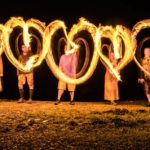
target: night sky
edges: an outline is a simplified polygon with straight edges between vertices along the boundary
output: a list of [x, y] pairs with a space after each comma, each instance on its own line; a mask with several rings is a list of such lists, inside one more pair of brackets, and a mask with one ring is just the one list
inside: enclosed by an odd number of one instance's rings
[[[5, 23], [10, 17], [15, 16], [22, 16], [25, 20], [27, 19], [34, 18], [44, 22], [47, 24], [57, 19], [60, 19], [64, 21], [68, 27], [68, 31], [74, 23], [77, 23], [80, 17], [84, 17], [88, 20], [96, 25], [100, 23], [103, 25], [112, 25], [121, 24], [126, 26], [131, 29], [139, 21], [145, 19], [150, 19], [150, 7], [148, 1], [130, 0], [106, 0], [102, 1], [102, 0], [97, 1], [91, 0], [90, 2], [82, 1], [70, 1], [69, 3], [64, 1], [59, 1], [59, 0], [51, 2], [50, 0], [48, 1], [35, 2], [30, 0], [30, 1], [18, 1], [7, 2], [7, 4], [0, 4], [0, 23]], [[51, 101], [56, 100], [57, 96], [57, 79], [53, 75], [49, 69], [45, 61], [41, 65], [34, 70], [35, 74], [35, 86], [34, 95], [33, 99], [38, 100], [47, 100]], [[93, 75], [88, 81], [81, 85], [78, 85], [75, 95], [75, 101], [102, 101], [103, 99], [104, 77], [105, 69], [99, 60], [96, 70]], [[126, 100], [145, 99], [145, 97], [142, 85], [137, 83], [139, 69], [137, 67], [133, 61], [123, 69], [121, 73], [123, 82], [119, 83], [120, 93], [121, 100]], [[1, 93], [0, 97], [8, 99], [15, 99], [19, 98], [17, 82], [16, 70], [14, 66], [10, 63], [3, 53], [4, 69], [4, 76], [3, 78], [4, 92]], [[70, 95], [66, 92], [61, 99], [68, 100]], [[26, 90], [28, 88], [25, 86]], [[27, 93], [24, 94], [27, 95]]]

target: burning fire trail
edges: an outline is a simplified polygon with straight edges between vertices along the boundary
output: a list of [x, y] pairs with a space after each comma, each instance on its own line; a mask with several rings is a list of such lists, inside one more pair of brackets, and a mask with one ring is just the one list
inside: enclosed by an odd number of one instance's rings
[[[45, 23], [35, 19], [30, 19], [26, 21], [21, 17], [13, 17], [4, 24], [5, 25], [0, 25], [1, 37], [1, 43], [3, 47], [5, 53], [10, 62], [18, 69], [23, 72], [27, 72], [36, 67], [40, 65], [45, 58], [48, 65], [51, 70], [55, 76], [59, 79], [66, 81], [67, 83], [80, 84], [85, 82], [91, 77], [95, 70], [99, 60], [100, 59], [108, 70], [119, 80], [121, 80], [120, 71], [130, 62], [134, 59], [137, 64], [142, 70], [142, 67], [136, 60], [134, 56], [136, 51], [137, 44], [136, 37], [137, 35], [142, 29], [150, 27], [150, 19], [141, 21], [134, 26], [132, 31], [125, 27], [121, 25], [117, 25], [116, 27], [99, 25], [98, 27], [88, 21], [84, 18], [80, 18], [77, 24], [73, 25], [69, 33], [67, 33], [67, 28], [64, 22], [60, 20], [56, 20], [45, 26]], [[80, 49], [80, 45], [75, 42], [77, 40], [76, 37], [81, 31], [85, 31], [89, 33], [91, 37], [94, 46], [93, 53], [89, 67], [86, 72], [77, 78], [71, 78], [63, 73], [55, 62], [54, 57], [52, 51], [53, 51], [52, 46], [52, 40], [53, 36], [59, 29], [63, 30], [67, 43], [67, 53], [75, 53]], [[16, 27], [22, 28], [23, 40], [24, 44], [28, 47], [31, 45], [32, 39], [32, 34], [29, 33], [29, 29], [32, 28], [36, 29], [40, 34], [42, 38], [42, 50], [40, 54], [36, 54], [32, 56], [25, 66], [19, 63], [19, 62], [15, 57], [12, 52], [10, 44], [10, 37], [12, 33]], [[115, 54], [115, 58], [119, 60], [118, 65], [114, 67], [109, 58], [104, 55], [102, 51], [103, 44], [102, 43], [102, 38], [106, 38], [110, 40], [113, 46], [114, 54]], [[86, 44], [86, 39], [82, 39]], [[2, 53], [3, 49], [0, 49], [0, 53]]]

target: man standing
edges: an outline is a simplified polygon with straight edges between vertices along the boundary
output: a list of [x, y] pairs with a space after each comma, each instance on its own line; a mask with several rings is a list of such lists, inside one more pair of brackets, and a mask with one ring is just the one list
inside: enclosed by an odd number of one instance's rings
[[[26, 78], [27, 79], [27, 83], [29, 87], [29, 98], [28, 103], [32, 103], [32, 98], [34, 85], [33, 80], [34, 80], [33, 77], [33, 70], [29, 71], [31, 72], [25, 73], [23, 72], [18, 70], [17, 72], [18, 78], [18, 84], [20, 96], [20, 98], [18, 102], [19, 103], [20, 103], [24, 102], [23, 93], [24, 93], [23, 86], [26, 82]], [[28, 47], [24, 45], [22, 45], [21, 50], [22, 50], [22, 54], [19, 57], [19, 61], [22, 65], [26, 65], [27, 62], [32, 55], [32, 53], [30, 47]]]
[[[67, 53], [67, 48], [65, 45], [65, 50], [64, 48], [65, 54], [61, 56], [59, 64], [59, 67], [62, 71], [63, 72], [68, 76], [72, 78], [75, 78], [76, 76], [77, 59], [77, 57], [76, 53]], [[60, 102], [61, 97], [64, 92], [64, 90], [68, 89], [71, 98], [70, 105], [74, 105], [75, 104], [74, 101], [74, 96], [76, 85], [74, 84], [69, 84], [61, 80], [59, 80], [58, 85], [58, 91], [57, 102], [56, 100], [55, 105], [58, 105]]]

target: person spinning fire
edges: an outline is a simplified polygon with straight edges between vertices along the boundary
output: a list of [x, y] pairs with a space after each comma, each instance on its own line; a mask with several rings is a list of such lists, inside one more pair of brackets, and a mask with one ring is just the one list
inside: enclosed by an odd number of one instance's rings
[[[75, 52], [73, 53], [67, 53], [67, 46], [65, 46], [64, 50], [65, 54], [62, 55], [60, 59], [59, 66], [60, 69], [68, 76], [72, 78], [76, 78], [76, 74], [77, 60], [77, 56]], [[71, 102], [70, 100], [70, 105], [74, 105], [75, 104], [74, 101], [74, 95], [76, 87], [76, 85], [74, 84], [69, 84], [61, 80], [59, 80], [58, 85], [58, 89], [57, 102], [56, 100], [55, 105], [58, 105], [60, 102], [61, 97], [64, 92], [64, 90], [68, 89], [68, 91], [70, 92]]]
[[[28, 103], [30, 103], [31, 105], [32, 101], [33, 91], [34, 87], [34, 83], [33, 70], [32, 70], [29, 72], [25, 73], [19, 70], [17, 70], [18, 80], [19, 94], [20, 92], [20, 100], [19, 98], [18, 103], [23, 103], [24, 101], [24, 85], [26, 82], [27, 79], [27, 83], [29, 88], [29, 98]], [[26, 45], [23, 44], [21, 47], [22, 53], [19, 57], [19, 62], [23, 65], [25, 66], [29, 59], [32, 55], [31, 48], [26, 46]]]
[[[140, 78], [139, 77], [138, 82], [144, 84], [145, 92], [148, 102], [147, 106], [150, 106], [150, 75], [149, 77], [146, 73], [142, 72], [141, 71]], [[147, 46], [144, 50], [144, 58], [142, 59], [142, 63], [141, 63], [143, 67], [146, 71], [150, 73], [150, 48], [148, 47]]]

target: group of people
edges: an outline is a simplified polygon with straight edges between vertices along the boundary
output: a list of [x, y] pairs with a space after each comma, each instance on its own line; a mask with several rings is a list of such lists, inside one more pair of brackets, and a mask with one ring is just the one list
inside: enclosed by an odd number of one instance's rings
[[[59, 67], [64, 73], [70, 77], [75, 78], [76, 74], [77, 60], [77, 55], [74, 53], [67, 53], [67, 46], [65, 46], [64, 50], [65, 54], [62, 55], [60, 59], [59, 66]], [[17, 70], [18, 80], [18, 85], [20, 96], [20, 100], [19, 98], [18, 103], [22, 103], [25, 102], [24, 97], [23, 99], [24, 92], [23, 87], [26, 82], [26, 80], [29, 87], [29, 98], [28, 103], [32, 104], [32, 98], [34, 86], [33, 70], [32, 70], [29, 72], [25, 73], [21, 71]], [[59, 80], [58, 85], [58, 93], [57, 100], [55, 103], [55, 105], [57, 105], [61, 102], [61, 98], [64, 92], [67, 88], [70, 93], [71, 100], [70, 101], [70, 105], [74, 105], [74, 94], [76, 86], [75, 84], [68, 84], [65, 82], [61, 80]], [[29, 59], [32, 55], [32, 53], [31, 48], [24, 45], [22, 45], [21, 50], [22, 50], [22, 54], [19, 57], [19, 62], [23, 65], [25, 65]]]
[[[107, 100], [111, 102], [111, 104], [116, 105], [116, 101], [120, 99], [119, 96], [118, 80], [106, 69], [104, 87], [104, 99]], [[64, 49], [64, 53], [61, 57], [59, 62], [59, 66], [63, 73], [67, 75], [72, 78], [76, 78], [76, 70], [78, 62], [78, 59], [76, 53], [66, 53], [67, 49], [66, 45]], [[18, 78], [18, 85], [20, 96], [20, 100], [19, 98], [18, 103], [22, 103], [25, 102], [24, 97], [24, 85], [27, 80], [27, 83], [29, 87], [29, 98], [28, 103], [32, 104], [32, 99], [34, 87], [33, 69], [30, 72], [26, 73], [23, 72], [18, 70], [17, 72]], [[58, 84], [58, 93], [56, 102], [53, 104], [57, 105], [61, 103], [61, 98], [65, 90], [68, 90], [70, 94], [70, 105], [74, 105], [75, 104], [74, 99], [74, 97], [76, 86], [75, 84], [70, 84], [65, 82], [59, 79]], [[140, 77], [137, 82], [144, 84], [146, 94], [148, 102], [148, 106], [150, 106], [150, 77], [146, 73], [142, 72]], [[21, 48], [22, 52], [18, 59], [21, 64], [24, 65], [26, 64], [32, 54], [31, 48], [24, 45], [23, 44]], [[142, 60], [141, 64], [146, 71], [150, 73], [150, 48], [146, 47], [144, 50], [144, 56]], [[115, 57], [113, 52], [111, 49], [108, 56], [112, 64], [115, 66], [117, 65], [118, 61]], [[3, 66], [2, 59], [0, 56], [0, 91], [2, 91], [1, 80], [2, 75], [3, 77]]]

